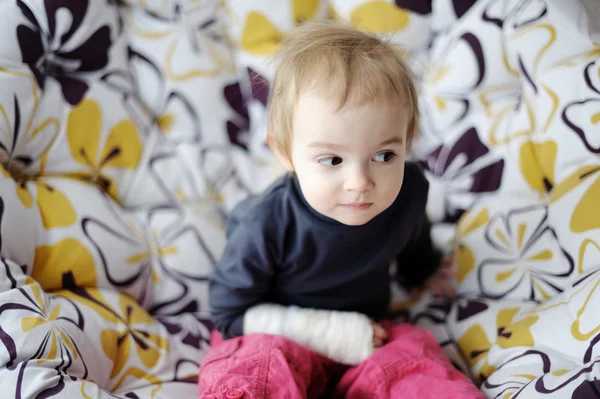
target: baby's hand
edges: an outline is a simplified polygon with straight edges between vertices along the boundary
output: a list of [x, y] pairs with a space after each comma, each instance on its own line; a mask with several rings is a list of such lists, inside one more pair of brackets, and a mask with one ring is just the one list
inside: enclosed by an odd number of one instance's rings
[[373, 328], [373, 345], [375, 349], [378, 349], [382, 347], [386, 342], [388, 338], [388, 334], [386, 329], [380, 324], [375, 322], [371, 320], [371, 324]]
[[409, 293], [410, 297], [415, 301], [419, 299], [425, 290], [430, 290], [434, 293], [441, 296], [445, 296], [449, 298], [455, 298], [455, 293], [452, 282], [456, 277], [456, 273], [452, 268], [454, 261], [454, 255], [447, 255], [442, 260], [442, 262], [438, 270], [430, 277], [426, 280], [422, 288], [413, 288]]

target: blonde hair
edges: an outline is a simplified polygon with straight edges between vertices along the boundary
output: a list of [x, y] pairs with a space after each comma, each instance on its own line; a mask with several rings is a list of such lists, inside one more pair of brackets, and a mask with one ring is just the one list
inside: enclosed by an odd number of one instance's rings
[[337, 102], [338, 110], [350, 101], [359, 105], [373, 101], [404, 101], [408, 113], [407, 142], [408, 149], [417, 132], [419, 123], [418, 100], [413, 76], [404, 61], [398, 48], [373, 34], [358, 31], [342, 23], [308, 22], [292, 32], [284, 41], [281, 49], [275, 57], [278, 64], [271, 90], [267, 126], [269, 145], [291, 160], [291, 143], [293, 118], [299, 95], [308, 90], [315, 90], [327, 98]]

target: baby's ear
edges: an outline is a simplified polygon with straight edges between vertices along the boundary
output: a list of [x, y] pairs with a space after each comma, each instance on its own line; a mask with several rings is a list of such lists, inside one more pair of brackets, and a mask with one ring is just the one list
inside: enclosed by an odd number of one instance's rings
[[280, 146], [276, 142], [273, 138], [271, 134], [267, 134], [267, 142], [269, 146], [278, 159], [286, 170], [292, 173], [294, 169], [291, 160], [285, 152], [281, 150]]

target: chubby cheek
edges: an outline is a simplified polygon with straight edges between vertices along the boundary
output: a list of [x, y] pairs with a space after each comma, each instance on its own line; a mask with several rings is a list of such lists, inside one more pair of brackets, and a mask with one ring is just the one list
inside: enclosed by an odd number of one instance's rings
[[385, 193], [387, 205], [390, 206], [395, 200], [399, 194], [400, 190], [400, 186], [396, 183], [395, 185], [393, 184], [389, 185], [389, 186]]
[[313, 208], [320, 212], [327, 212], [334, 208], [336, 204], [335, 191], [332, 182], [317, 173], [312, 173], [307, 175], [298, 174], [298, 176], [303, 193], [306, 199]]
[[399, 194], [403, 185], [404, 169], [402, 166], [401, 168], [397, 169], [392, 173], [387, 175], [382, 185], [382, 191], [386, 201], [390, 205], [393, 203]]

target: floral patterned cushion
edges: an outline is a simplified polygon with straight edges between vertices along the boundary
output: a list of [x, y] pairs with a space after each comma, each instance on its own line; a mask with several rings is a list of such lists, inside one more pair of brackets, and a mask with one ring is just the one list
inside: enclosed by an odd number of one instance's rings
[[240, 92], [239, 80], [230, 40], [227, 8], [221, 0], [197, 2], [131, 2], [65, 0], [59, 1], [13, 0], [0, 3], [0, 28], [5, 43], [0, 50], [0, 299], [1, 346], [0, 379], [9, 397], [137, 398], [196, 397], [197, 368], [207, 349], [211, 327], [207, 297], [207, 278], [224, 244], [224, 220], [227, 210], [250, 192], [264, 186], [271, 178], [234, 143], [248, 129], [248, 116]]
[[[448, 78], [446, 90], [431, 98], [425, 121], [441, 123], [444, 119], [430, 116], [452, 110], [448, 97], [465, 107], [456, 109], [458, 118], [439, 130], [445, 137], [442, 144], [425, 158], [434, 195], [433, 217], [444, 219], [458, 217], [455, 245], [457, 255], [459, 299], [452, 303], [429, 297], [412, 309], [411, 320], [431, 328], [456, 364], [471, 375], [489, 398], [593, 397], [597, 390], [598, 368], [595, 347], [598, 323], [593, 317], [600, 266], [600, 222], [593, 207], [599, 200], [600, 164], [594, 137], [599, 119], [600, 77], [599, 9], [596, 2], [583, 0], [567, 4], [551, 0], [502, 2], [479, 0], [449, 24], [445, 23], [431, 50], [435, 53], [437, 39], [445, 60], [439, 72], [445, 78], [453, 71], [458, 74]], [[456, 10], [459, 2], [434, 1], [432, 26], [438, 26], [436, 11]], [[473, 60], [483, 73], [466, 85], [465, 59]], [[465, 50], [479, 49], [471, 59]]]
[[456, 365], [474, 378], [488, 397], [590, 397], [598, 390], [596, 298], [600, 265], [600, 220], [594, 206], [600, 202], [600, 146], [597, 133], [600, 120], [600, 13], [596, 0], [564, 2], [557, 0], [380, 0], [289, 0], [285, 1], [243, 0], [170, 1], [154, 0], [0, 0], [0, 84], [0, 380], [9, 397], [138, 398], [197, 398], [196, 379], [212, 328], [207, 301], [207, 278], [224, 245], [224, 223], [228, 211], [242, 198], [265, 187], [280, 171], [265, 145], [264, 133], [268, 86], [275, 66], [269, 60], [288, 30], [307, 19], [338, 18], [401, 44], [421, 86], [422, 133], [412, 156], [422, 162], [430, 182], [429, 217], [446, 225], [458, 259], [459, 298], [451, 302], [427, 296], [410, 309], [405, 301], [393, 304], [397, 313], [431, 329]]

